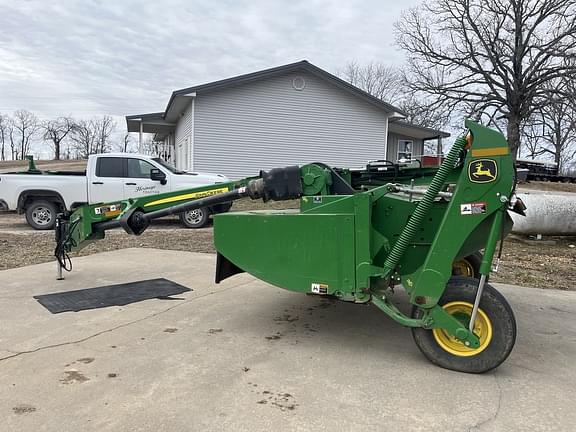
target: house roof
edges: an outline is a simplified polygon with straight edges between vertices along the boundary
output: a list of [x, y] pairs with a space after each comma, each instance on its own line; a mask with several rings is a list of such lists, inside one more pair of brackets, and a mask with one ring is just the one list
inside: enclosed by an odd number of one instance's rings
[[164, 118], [164, 112], [154, 113], [142, 114], [126, 116], [127, 128], [128, 132], [134, 132], [153, 133], [161, 135], [170, 133], [175, 128], [175, 123], [167, 122]]
[[182, 112], [187, 108], [191, 98], [198, 95], [234, 87], [264, 79], [270, 78], [298, 71], [306, 71], [359, 98], [383, 110], [390, 115], [390, 129], [394, 123], [394, 128], [397, 133], [415, 133], [414, 137], [423, 139], [450, 136], [447, 133], [417, 126], [400, 121], [407, 114], [400, 109], [374, 96], [310, 63], [306, 60], [297, 62], [234, 77], [177, 90], [172, 93], [164, 112], [126, 116], [128, 132], [138, 132], [155, 133], [158, 139], [162, 139], [174, 128]]
[[389, 121], [388, 128], [389, 132], [407, 136], [423, 140], [441, 138], [446, 138], [450, 136], [450, 133], [409, 123], [405, 121], [401, 120]]
[[[310, 63], [306, 59], [298, 62], [285, 65], [208, 83], [173, 91], [165, 111], [165, 118], [171, 120], [175, 120], [180, 112], [187, 106], [189, 97], [213, 91], [229, 88], [264, 79], [270, 78], [292, 72], [304, 70], [327, 81], [340, 88], [359, 97], [389, 113], [396, 113], [403, 118], [406, 114], [398, 108], [393, 106], [347, 82]], [[181, 97], [184, 97], [182, 105], [179, 102]]]
[[141, 121], [143, 125], [143, 132], [157, 133], [161, 136], [170, 131], [161, 130], [165, 126], [174, 125], [177, 121], [181, 112], [188, 106], [190, 98], [194, 96], [241, 85], [263, 79], [270, 78], [292, 72], [304, 70], [329, 82], [339, 88], [361, 98], [395, 117], [404, 117], [405, 113], [398, 108], [379, 99], [351, 84], [310, 63], [306, 59], [302, 61], [221, 80], [177, 90], [173, 92], [163, 113], [156, 113], [132, 115], [126, 117], [128, 132], [139, 132]]

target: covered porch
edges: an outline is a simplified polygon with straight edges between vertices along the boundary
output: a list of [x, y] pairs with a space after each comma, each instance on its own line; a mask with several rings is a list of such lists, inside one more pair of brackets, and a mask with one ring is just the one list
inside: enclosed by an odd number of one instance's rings
[[393, 162], [404, 161], [406, 162], [416, 160], [420, 161], [423, 166], [432, 166], [441, 164], [443, 151], [442, 150], [443, 139], [447, 138], [451, 135], [446, 132], [430, 128], [419, 126], [400, 120], [390, 120], [388, 127], [388, 136], [387, 159]]
[[[164, 118], [164, 112], [152, 113], [126, 116], [127, 130], [130, 133], [138, 133], [138, 153], [153, 153], [158, 156], [169, 162], [173, 157], [174, 149], [174, 135], [176, 123], [167, 122]], [[143, 134], [154, 134], [151, 146], [147, 146]]]

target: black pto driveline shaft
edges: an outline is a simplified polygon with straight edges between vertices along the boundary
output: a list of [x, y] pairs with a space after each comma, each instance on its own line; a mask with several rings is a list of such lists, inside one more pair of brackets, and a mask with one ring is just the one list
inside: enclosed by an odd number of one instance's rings
[[179, 214], [188, 211], [204, 207], [230, 202], [247, 196], [245, 188], [240, 188], [227, 192], [225, 192], [215, 195], [197, 199], [193, 201], [158, 210], [144, 214], [143, 217], [148, 221], [159, 218], [175, 214]]
[[[246, 188], [240, 188], [234, 190], [207, 197], [197, 199], [193, 201], [146, 213], [140, 211], [129, 213], [119, 219], [95, 223], [93, 227], [94, 232], [100, 232], [119, 227], [127, 227], [132, 228], [135, 222], [139, 224], [148, 224], [151, 220], [200, 208], [230, 202], [247, 196]], [[141, 230], [129, 229], [134, 233]]]
[[299, 198], [303, 194], [300, 178], [300, 169], [297, 165], [283, 168], [275, 168], [268, 172], [262, 171], [259, 178], [248, 181], [245, 187], [240, 187], [234, 190], [202, 198], [150, 212], [145, 212], [141, 209], [131, 209], [124, 213], [120, 218], [93, 224], [92, 228], [94, 232], [103, 232], [109, 229], [121, 227], [130, 234], [139, 235], [147, 229], [151, 220], [171, 215], [178, 214], [201, 208], [234, 201], [246, 197], [253, 199], [261, 199], [265, 202], [269, 200], [278, 201]]

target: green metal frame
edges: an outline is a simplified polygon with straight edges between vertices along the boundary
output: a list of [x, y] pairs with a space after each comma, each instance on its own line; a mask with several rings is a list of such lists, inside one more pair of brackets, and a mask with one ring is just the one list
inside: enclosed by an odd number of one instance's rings
[[[489, 273], [496, 243], [504, 231], [510, 231], [511, 222], [506, 212], [508, 199], [513, 190], [514, 170], [507, 143], [502, 135], [468, 120], [466, 124], [473, 138], [473, 145], [467, 150], [468, 141], [463, 138], [458, 140], [429, 186], [427, 195], [418, 200], [391, 192], [393, 188], [386, 185], [350, 195], [302, 196], [299, 211], [266, 211], [223, 214], [215, 217], [215, 244], [218, 251], [236, 266], [273, 285], [300, 292], [313, 292], [335, 296], [343, 300], [359, 302], [371, 301], [393, 319], [404, 326], [429, 328], [442, 327], [472, 348], [479, 346], [479, 339], [461, 323], [437, 305], [452, 274], [452, 262], [485, 247], [482, 274]], [[398, 311], [388, 299], [388, 288], [400, 282], [414, 306], [422, 309], [421, 319], [414, 319]], [[498, 170], [478, 179], [473, 176], [478, 161], [489, 160], [480, 171]], [[438, 197], [438, 192], [452, 190], [452, 196], [448, 201]], [[313, 170], [309, 167], [302, 167], [303, 176]], [[319, 183], [314, 190], [321, 191]]]
[[[363, 303], [370, 301], [397, 322], [408, 327], [442, 328], [473, 348], [479, 346], [479, 340], [464, 324], [444, 311], [438, 303], [452, 274], [452, 263], [480, 249], [485, 250], [480, 272], [484, 275], [489, 274], [497, 241], [511, 229], [511, 220], [507, 214], [508, 202], [513, 190], [514, 168], [507, 142], [502, 135], [471, 121], [466, 121], [470, 139], [462, 137], [457, 140], [433, 178], [420, 176], [419, 182], [427, 183], [428, 189], [423, 196], [399, 194], [394, 185], [371, 186], [367, 189], [344, 195], [332, 194], [332, 174], [328, 168], [320, 164], [309, 164], [300, 168], [302, 192], [299, 210], [277, 210], [234, 212], [214, 216], [214, 240], [217, 251], [237, 267], [271, 284], [294, 291], [334, 296], [342, 300]], [[119, 218], [135, 208], [145, 213], [169, 207], [201, 197], [246, 186], [252, 178], [240, 181], [121, 201], [115, 203], [84, 206], [71, 215], [65, 246], [66, 251], [76, 250], [91, 241], [103, 238], [105, 233], [95, 231], [95, 224]], [[390, 286], [403, 285], [413, 306], [422, 310], [417, 319], [402, 313], [390, 301]], [[342, 176], [350, 181], [351, 177], [341, 169]]]
[[167, 208], [199, 198], [216, 194], [243, 186], [247, 180], [246, 181], [221, 183], [160, 194], [154, 194], [132, 199], [128, 199], [107, 203], [100, 203], [82, 206], [72, 213], [69, 220], [68, 238], [65, 244], [66, 252], [77, 251], [94, 241], [103, 239], [106, 233], [94, 231], [94, 225], [101, 222], [120, 219], [122, 215], [131, 210], [137, 209], [147, 213]]

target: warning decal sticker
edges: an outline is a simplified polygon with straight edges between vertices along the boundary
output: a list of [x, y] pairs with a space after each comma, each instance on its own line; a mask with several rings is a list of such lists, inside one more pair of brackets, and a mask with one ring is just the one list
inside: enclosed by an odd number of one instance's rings
[[328, 288], [329, 286], [325, 284], [316, 283], [312, 283], [311, 286], [311, 292], [317, 294], [327, 294], [328, 292]]
[[477, 202], [473, 203], [465, 203], [460, 205], [460, 214], [462, 215], [466, 215], [485, 214], [486, 212], [486, 203], [484, 202]]
[[99, 215], [103, 214], [107, 216], [110, 216], [110, 214], [115, 213], [119, 214], [121, 212], [121, 208], [120, 204], [113, 204], [109, 206], [95, 207], [93, 212], [97, 215]]

